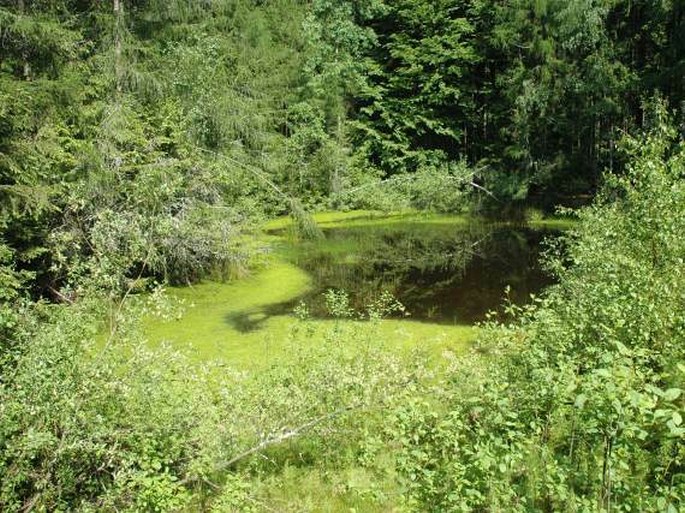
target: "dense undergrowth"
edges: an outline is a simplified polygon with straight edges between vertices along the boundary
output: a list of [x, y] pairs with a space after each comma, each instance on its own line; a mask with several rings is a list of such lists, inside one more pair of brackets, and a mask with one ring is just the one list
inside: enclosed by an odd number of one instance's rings
[[[631, 142], [634, 162], [625, 178], [611, 177], [593, 207], [580, 211], [578, 225], [560, 253], [552, 252], [547, 263], [560, 282], [528, 308], [509, 307], [510, 323], [487, 323], [472, 355], [454, 359], [450, 370], [435, 376], [420, 358], [402, 359], [385, 350], [378, 326], [384, 314], [399, 306], [389, 297], [366, 312], [369, 323], [345, 322], [352, 313], [344, 295], [328, 295], [329, 310], [342, 319], [316, 330], [303, 312], [290, 333], [291, 358], [255, 374], [234, 371], [224, 364], [193, 365], [181, 354], [162, 347], [152, 351], [141, 342], [134, 303], [122, 302], [114, 315], [98, 295], [71, 305], [28, 304], [8, 296], [2, 311], [4, 341], [0, 390], [0, 504], [4, 510], [155, 511], [268, 511], [299, 483], [329, 490], [330, 508], [358, 507], [370, 511], [394, 508], [416, 511], [680, 511], [685, 493], [683, 449], [685, 301], [684, 289], [685, 159], [683, 148], [672, 145], [666, 133]], [[95, 341], [105, 317], [112, 319], [105, 344]], [[294, 501], [287, 508], [326, 509], [326, 505]], [[20, 278], [6, 268], [3, 278], [10, 285]], [[361, 474], [368, 485], [354, 488]]]
[[[676, 116], [683, 100], [684, 10], [680, 2], [492, 0], [270, 0], [111, 0], [0, 1], [0, 511], [390, 511], [680, 511], [685, 509], [685, 359], [685, 179], [682, 133], [662, 126], [645, 97], [665, 98]], [[247, 236], [267, 217], [290, 212], [303, 235], [320, 235], [306, 209], [420, 209], [535, 218], [530, 202], [546, 209], [557, 200], [584, 201], [605, 181], [594, 205], [580, 212], [573, 236], [546, 261], [560, 282], [528, 308], [509, 307], [510, 323], [487, 322], [472, 355], [462, 358], [450, 353], [451, 369], [435, 368], [417, 354], [400, 355], [381, 319], [393, 302], [372, 303], [362, 322], [352, 322], [344, 296], [330, 296], [330, 308], [343, 319], [317, 325], [306, 317], [276, 333], [287, 356], [252, 373], [211, 359], [200, 362], [174, 347], [148, 345], [140, 321], [150, 309], [169, 312], [160, 284], [191, 284], [207, 277], [242, 277], [265, 249]], [[627, 142], [628, 152], [617, 151], [619, 138], [653, 126], [657, 131]], [[312, 500], [293, 496], [309, 488]]]
[[578, 225], [563, 254], [551, 257], [548, 263], [561, 282], [535, 304], [522, 310], [511, 306], [512, 323], [488, 325], [473, 357], [456, 363], [446, 383], [436, 389], [437, 403], [421, 399], [401, 409], [397, 416], [402, 450], [398, 462], [416, 511], [681, 511], [685, 503], [684, 400], [685, 368], [685, 238], [685, 155], [682, 145], [673, 151], [660, 133], [630, 144], [634, 158], [625, 178], [607, 177], [607, 183], [593, 206], [580, 212]]
[[[389, 410], [418, 386], [423, 372], [419, 364], [412, 369], [380, 347], [372, 325], [334, 324], [315, 345], [301, 343], [311, 335], [306, 321], [291, 331], [292, 358], [254, 374], [235, 371], [223, 364], [193, 365], [181, 354], [164, 348], [153, 350], [146, 348], [132, 323], [121, 324], [105, 346], [94, 342], [99, 318], [104, 313], [97, 304], [85, 305], [53, 308], [33, 314], [42, 316], [39, 328], [28, 331], [12, 362], [5, 362], [0, 390], [2, 421], [0, 425], [0, 504], [3, 510], [154, 511], [194, 510], [245, 511], [255, 506], [246, 479], [279, 473], [284, 466], [322, 464], [331, 469], [348, 464], [363, 445], [365, 434], [380, 429]], [[380, 304], [368, 314], [376, 320], [385, 307]], [[121, 319], [135, 319], [135, 311], [124, 311]], [[270, 455], [262, 462], [257, 456], [266, 452]]]

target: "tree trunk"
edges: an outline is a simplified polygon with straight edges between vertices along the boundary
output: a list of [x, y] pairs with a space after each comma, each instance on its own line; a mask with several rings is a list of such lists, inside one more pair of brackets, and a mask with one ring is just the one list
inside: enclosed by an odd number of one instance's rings
[[113, 0], [113, 11], [115, 20], [114, 41], [115, 60], [114, 64], [115, 68], [116, 92], [118, 96], [122, 92], [123, 84], [122, 53], [122, 41], [123, 19], [123, 0]]
[[[23, 64], [22, 62], [23, 68], [22, 73], [24, 80], [30, 80], [31, 73], [31, 69], [26, 50], [22, 50], [22, 58]], [[18, 0], [17, 4], [17, 8], [20, 15], [25, 15], [25, 0]]]
[[[330, 193], [333, 195], [338, 195], [341, 191], [341, 175], [340, 170], [341, 162], [338, 154], [335, 155], [333, 172], [330, 183]], [[343, 120], [342, 115], [338, 114], [337, 119], [337, 126], [336, 141], [338, 148], [335, 150], [341, 151], [343, 144]]]

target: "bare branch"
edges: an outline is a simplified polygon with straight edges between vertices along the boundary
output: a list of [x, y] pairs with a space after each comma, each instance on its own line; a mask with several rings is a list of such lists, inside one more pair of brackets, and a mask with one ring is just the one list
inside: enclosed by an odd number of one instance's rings
[[472, 181], [471, 181], [467, 184], [477, 189], [481, 190], [490, 196], [497, 201], [499, 201], [499, 199], [491, 192], [485, 188], [478, 184]]
[[[242, 460], [271, 446], [279, 444], [285, 441], [296, 437], [318, 425], [347, 413], [360, 407], [359, 405], [354, 405], [341, 408], [325, 415], [313, 419], [301, 425], [289, 430], [277, 434], [273, 433], [269, 435], [256, 445], [221, 463], [215, 467], [214, 471], [219, 472], [227, 469]], [[200, 480], [214, 487], [217, 486], [203, 478], [193, 477], [181, 481], [181, 484], [188, 484]]]
[[74, 304], [73, 300], [51, 286], [47, 286], [48, 290], [53, 293], [56, 297], [65, 302], [69, 304]]

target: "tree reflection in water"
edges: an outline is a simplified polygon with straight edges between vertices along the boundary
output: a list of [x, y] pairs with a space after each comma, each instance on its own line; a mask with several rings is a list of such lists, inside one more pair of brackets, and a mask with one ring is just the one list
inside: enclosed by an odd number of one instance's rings
[[473, 223], [463, 226], [452, 226], [419, 224], [329, 229], [323, 241], [299, 244], [293, 260], [314, 278], [317, 290], [302, 298], [315, 316], [325, 316], [325, 306], [320, 293], [330, 288], [347, 291], [354, 307], [361, 310], [384, 290], [389, 291], [404, 304], [413, 318], [432, 322], [468, 324], [484, 319], [486, 312], [500, 307], [506, 286], [511, 286], [510, 298], [517, 304], [526, 302], [532, 294], [552, 283], [552, 278], [543, 272], [538, 262], [543, 239], [559, 232], [535, 230], [527, 227], [482, 223]]

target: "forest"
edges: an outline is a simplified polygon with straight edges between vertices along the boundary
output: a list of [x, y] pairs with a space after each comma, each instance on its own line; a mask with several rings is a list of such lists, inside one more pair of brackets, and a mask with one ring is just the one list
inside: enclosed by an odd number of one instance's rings
[[0, 0], [0, 511], [5, 512], [556, 512], [681, 512], [685, 506], [685, 2], [669, 0]]

